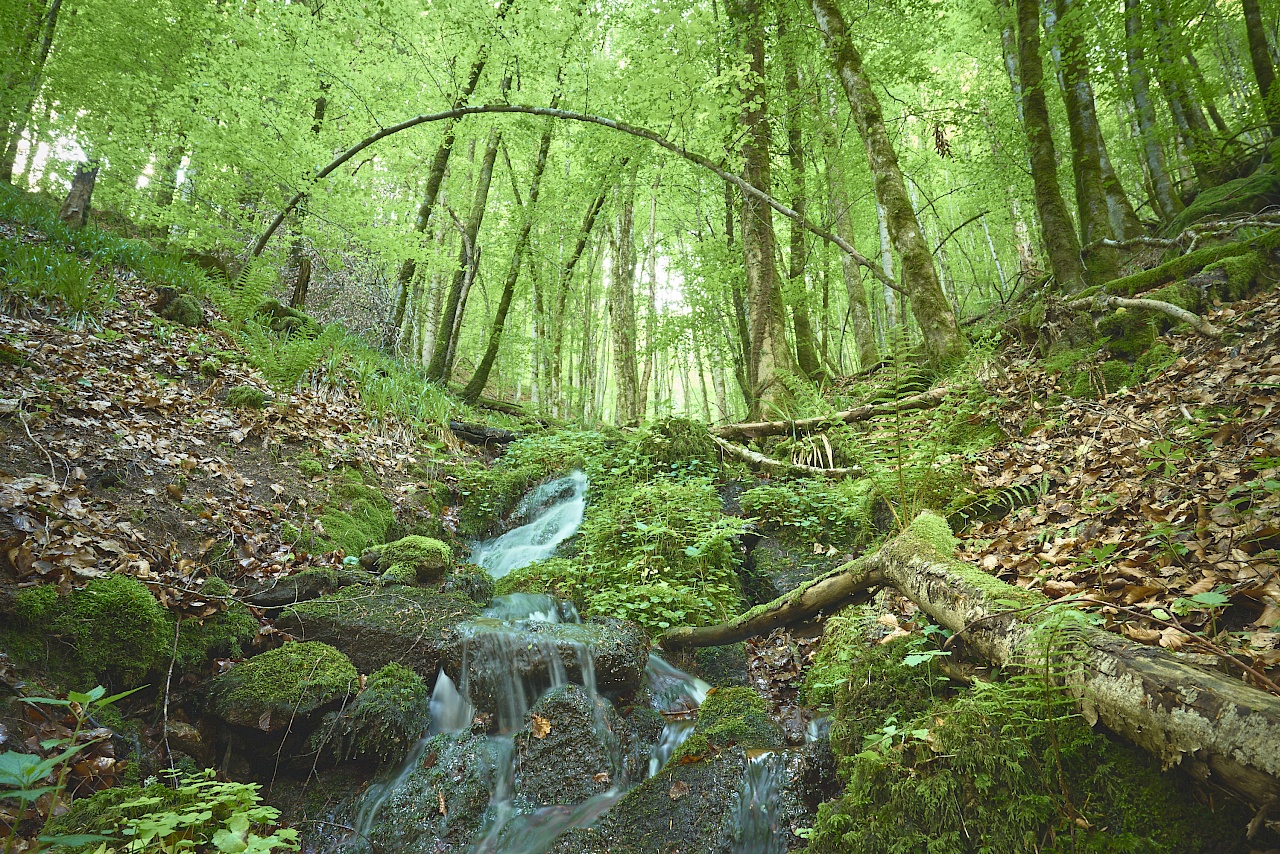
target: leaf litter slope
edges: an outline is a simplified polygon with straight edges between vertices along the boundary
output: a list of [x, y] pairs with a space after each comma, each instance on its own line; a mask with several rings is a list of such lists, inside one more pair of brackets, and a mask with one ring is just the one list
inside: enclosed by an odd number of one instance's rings
[[1005, 580], [1027, 587], [1041, 587], [1050, 598], [1083, 597], [1114, 603], [1100, 608], [1109, 628], [1136, 640], [1176, 650], [1186, 645], [1188, 636], [1175, 625], [1212, 637], [1219, 647], [1276, 678], [1280, 663], [1280, 397], [1280, 298], [1274, 291], [1218, 311], [1214, 321], [1228, 324], [1238, 335], [1219, 342], [1184, 334], [1167, 336], [1177, 361], [1152, 380], [1093, 401], [1066, 397], [1051, 406], [1051, 397], [1065, 393], [1065, 381], [1029, 357], [1015, 358], [1006, 378], [988, 387], [1001, 405], [991, 414], [1013, 438], [968, 465], [976, 491], [1017, 493], [1037, 499], [1002, 518], [974, 524], [963, 536], [963, 556]]

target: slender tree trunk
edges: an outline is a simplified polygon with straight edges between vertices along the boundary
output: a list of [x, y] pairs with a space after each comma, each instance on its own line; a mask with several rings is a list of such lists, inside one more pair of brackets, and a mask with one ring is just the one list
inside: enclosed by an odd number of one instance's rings
[[[809, 309], [806, 276], [806, 233], [796, 220], [790, 220], [790, 260], [788, 274], [787, 302], [791, 305], [795, 333], [796, 361], [801, 372], [811, 381], [817, 383], [824, 379], [825, 373], [819, 356]], [[805, 185], [804, 143], [800, 121], [801, 96], [799, 79], [794, 58], [789, 51], [784, 51], [784, 86], [788, 98], [787, 127], [788, 158], [793, 196], [791, 206], [801, 217], [805, 217], [807, 204]], [[785, 36], [785, 19], [779, 21], [779, 40]]]
[[486, 350], [480, 362], [463, 392], [463, 400], [473, 404], [482, 394], [498, 352], [518, 277], [529, 242], [543, 175], [548, 158], [554, 123], [549, 118], [541, 139], [521, 228], [518, 233], [497, 309], [495, 313]]
[[12, 127], [6, 140], [0, 160], [0, 182], [11, 184], [18, 148], [31, 120], [31, 114], [40, 90], [45, 66], [53, 43], [62, 4], [62, 0], [53, 0], [41, 21], [41, 39], [39, 52], [35, 59], [30, 74], [25, 100], [19, 104], [16, 112], [12, 117]]
[[[886, 277], [893, 279], [893, 254], [886, 211], [881, 203], [877, 200], [876, 207], [880, 251], [881, 267]], [[890, 341], [889, 330], [896, 328], [901, 321], [897, 309], [897, 294], [890, 287], [883, 286], [884, 318], [883, 329], [886, 343]]]
[[962, 355], [967, 347], [948, 299], [942, 289], [932, 255], [923, 237], [920, 225], [910, 201], [896, 154], [884, 123], [881, 107], [862, 65], [862, 58], [849, 38], [844, 20], [834, 0], [811, 0], [810, 5], [820, 27], [831, 46], [836, 67], [865, 146], [873, 175], [877, 198], [885, 208], [891, 238], [902, 263], [902, 285], [911, 302], [912, 313], [922, 333], [925, 353], [930, 361], [945, 361]]
[[1200, 67], [1193, 50], [1187, 48], [1184, 57], [1192, 76], [1196, 91], [1196, 102], [1202, 104], [1216, 130], [1225, 137], [1230, 135], [1230, 129], [1215, 105], [1209, 83]]
[[606, 191], [602, 190], [593, 200], [585, 215], [574, 247], [566, 259], [559, 273], [556, 291], [554, 314], [552, 318], [550, 367], [552, 395], [558, 400], [560, 392], [561, 358], [564, 332], [567, 324], [565, 312], [574, 270], [587, 245], [599, 214], [606, 200]]
[[[730, 270], [728, 288], [736, 338], [726, 332], [726, 339], [734, 356], [734, 377], [745, 400], [749, 405], [754, 385], [752, 361], [750, 357], [751, 341], [747, 318], [746, 305], [741, 282], [735, 270]], [[735, 247], [734, 195], [731, 187], [725, 184], [725, 233], [727, 256], [731, 258], [735, 257]]]
[[1068, 293], [1075, 293], [1084, 288], [1084, 273], [1080, 258], [1080, 246], [1058, 182], [1056, 153], [1044, 90], [1043, 69], [1039, 44], [1039, 12], [1037, 0], [1016, 0], [1020, 79], [1023, 95], [1023, 115], [1036, 201], [1051, 267], [1058, 286]]
[[[761, 411], [763, 406], [784, 407], [788, 391], [778, 375], [794, 373], [794, 365], [786, 338], [785, 315], [775, 261], [776, 242], [771, 208], [761, 200], [749, 194], [743, 194], [743, 245], [747, 284], [748, 327], [752, 341], [747, 360], [751, 368], [748, 373], [752, 379], [751, 404], [754, 411]], [[746, 181], [767, 193], [771, 193], [771, 181], [767, 78], [764, 41], [764, 11], [759, 0], [732, 0], [727, 5], [744, 53], [749, 59], [748, 76], [743, 85], [743, 124], [746, 130], [742, 147]]]
[[464, 230], [460, 263], [449, 289], [435, 339], [432, 356], [426, 371], [428, 378], [438, 382], [447, 382], [449, 378], [450, 352], [456, 350], [456, 336], [460, 333], [461, 321], [465, 305], [465, 293], [469, 288], [479, 261], [476, 241], [484, 218], [493, 171], [501, 137], [497, 131], [491, 130], [483, 157], [472, 206]]
[[634, 297], [635, 261], [633, 230], [636, 167], [633, 166], [630, 177], [622, 191], [617, 218], [617, 232], [609, 291], [609, 313], [612, 330], [613, 356], [616, 372], [616, 401], [615, 422], [621, 426], [637, 424], [642, 416], [638, 394], [638, 379], [636, 351], [636, 317]]
[[1201, 190], [1216, 184], [1213, 165], [1209, 153], [1204, 150], [1209, 134], [1207, 124], [1195, 104], [1188, 96], [1183, 83], [1184, 72], [1181, 57], [1182, 53], [1174, 45], [1179, 35], [1174, 33], [1167, 18], [1167, 13], [1163, 0], [1152, 0], [1151, 7], [1159, 59], [1156, 69], [1169, 106], [1170, 112], [1185, 148]]
[[1182, 202], [1174, 191], [1157, 127], [1155, 110], [1151, 99], [1149, 80], [1145, 58], [1141, 0], [1125, 0], [1126, 57], [1129, 76], [1141, 139], [1141, 149], [1157, 207], [1157, 212], [1166, 223], [1183, 210]]
[[1271, 93], [1275, 77], [1275, 70], [1268, 48], [1266, 36], [1259, 0], [1242, 0], [1250, 57], [1261, 97], [1262, 106], [1273, 137], [1280, 137], [1280, 105]]
[[1085, 279], [1088, 284], [1102, 284], [1118, 276], [1118, 251], [1099, 242], [1118, 237], [1112, 228], [1109, 208], [1103, 184], [1102, 159], [1096, 108], [1088, 72], [1087, 49], [1081, 36], [1078, 17], [1070, 0], [1054, 0], [1045, 17], [1045, 32], [1051, 39], [1056, 36], [1061, 49], [1061, 82], [1068, 121], [1081, 243], [1085, 246], [1082, 258], [1085, 267]]
[[656, 351], [655, 341], [656, 331], [656, 247], [655, 243], [656, 229], [657, 197], [661, 176], [660, 171], [654, 181], [652, 188], [649, 223], [646, 242], [646, 253], [642, 268], [642, 273], [648, 280], [648, 295], [645, 326], [644, 370], [639, 382], [638, 394], [641, 411], [645, 411], [648, 405], [650, 384]]

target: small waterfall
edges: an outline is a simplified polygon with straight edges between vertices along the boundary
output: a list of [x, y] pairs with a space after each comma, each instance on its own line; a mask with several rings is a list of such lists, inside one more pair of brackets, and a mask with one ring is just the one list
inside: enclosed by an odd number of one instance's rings
[[[655, 655], [650, 654], [646, 671], [654, 708], [668, 715], [695, 712], [705, 698], [711, 686], [702, 680], [684, 673]], [[649, 778], [655, 776], [675, 751], [693, 731], [693, 719], [668, 718], [659, 740], [651, 752], [648, 773]]]
[[487, 570], [495, 578], [503, 577], [513, 570], [551, 556], [559, 544], [576, 533], [582, 521], [586, 502], [587, 478], [583, 472], [575, 470], [568, 475], [535, 488], [522, 501], [517, 511], [518, 518], [531, 518], [531, 521], [496, 538], [475, 544], [472, 549], [471, 561]]
[[786, 854], [784, 835], [777, 826], [777, 808], [780, 790], [785, 778], [785, 754], [777, 751], [748, 752], [747, 767], [739, 793], [737, 816], [738, 835], [735, 841], [734, 854]]

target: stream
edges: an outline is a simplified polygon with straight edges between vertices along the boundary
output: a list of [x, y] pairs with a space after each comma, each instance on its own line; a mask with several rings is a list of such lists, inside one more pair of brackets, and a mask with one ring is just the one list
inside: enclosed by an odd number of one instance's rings
[[[360, 805], [355, 828], [361, 840], [373, 835], [380, 810], [423, 761], [429, 739], [442, 733], [462, 733], [471, 728], [481, 707], [491, 714], [481, 755], [489, 784], [489, 803], [470, 849], [473, 854], [542, 854], [570, 829], [589, 827], [646, 777], [654, 777], [695, 727], [688, 713], [699, 706], [711, 687], [650, 653], [644, 675], [650, 704], [666, 721], [654, 744], [627, 747], [609, 727], [618, 717], [596, 685], [595, 651], [588, 632], [574, 634], [582, 624], [573, 605], [547, 595], [515, 594], [495, 597], [480, 617], [459, 627], [464, 640], [459, 684], [440, 670], [430, 701], [431, 730], [411, 750], [401, 766], [369, 786]], [[592, 708], [592, 727], [598, 743], [609, 746], [607, 788], [580, 802], [534, 807], [516, 795], [517, 753], [515, 735], [526, 726], [533, 704], [553, 689], [581, 685]], [[579, 529], [586, 508], [587, 478], [580, 470], [532, 489], [520, 504], [516, 518], [529, 521], [493, 539], [473, 544], [472, 559], [496, 578], [548, 556]], [[750, 756], [739, 792], [735, 854], [781, 854], [785, 849], [772, 814], [782, 774], [781, 754], [763, 750]]]

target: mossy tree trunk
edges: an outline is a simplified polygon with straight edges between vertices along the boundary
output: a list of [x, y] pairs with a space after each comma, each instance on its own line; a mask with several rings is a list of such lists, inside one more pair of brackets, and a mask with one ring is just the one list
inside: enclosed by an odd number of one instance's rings
[[851, 41], [844, 19], [834, 0], [810, 0], [810, 7], [830, 47], [836, 71], [843, 87], [865, 147], [873, 176], [876, 198], [885, 210], [890, 239], [901, 260], [903, 289], [910, 300], [912, 312], [921, 331], [926, 356], [931, 361], [945, 361], [963, 355], [966, 343], [940, 282], [933, 258], [910, 200], [895, 150], [888, 134], [880, 104], [863, 67], [861, 55]]
[[1043, 65], [1040, 53], [1039, 23], [1039, 6], [1037, 0], [1016, 0], [1019, 81], [1022, 91], [1022, 109], [1036, 203], [1051, 268], [1059, 287], [1068, 293], [1075, 293], [1084, 288], [1084, 272], [1080, 257], [1080, 245], [1058, 181], [1057, 172], [1057, 157], [1044, 89]]
[[[1257, 808], [1280, 798], [1280, 697], [1252, 688], [1228, 675], [1187, 664], [1165, 651], [1080, 623], [1065, 633], [1061, 647], [1051, 652], [1072, 666], [1066, 680], [1089, 723], [1099, 722], [1154, 756], [1165, 768], [1179, 764], [1196, 777], [1222, 788]], [[1052, 603], [1039, 593], [1007, 584], [979, 569], [951, 558], [955, 543], [941, 518], [924, 513], [903, 533], [872, 555], [861, 558], [721, 626], [669, 629], [660, 641], [665, 649], [724, 645], [835, 610], [862, 597], [874, 586], [890, 585], [917, 604], [932, 620], [963, 638], [963, 646], [991, 663], [1016, 669], [1044, 664], [1038, 632]]]
[[635, 188], [637, 167], [633, 166], [629, 177], [621, 190], [617, 214], [614, 256], [608, 292], [608, 304], [613, 346], [613, 357], [616, 373], [616, 403], [615, 420], [618, 425], [632, 425], [638, 423], [642, 415], [642, 403], [639, 399], [636, 341], [637, 330], [634, 294], [635, 266], [636, 262], [633, 237]]
[[1174, 191], [1158, 130], [1155, 111], [1151, 98], [1148, 70], [1146, 64], [1141, 0], [1125, 0], [1126, 60], [1141, 140], [1143, 159], [1158, 212], [1166, 223], [1183, 210], [1182, 202]]
[[1280, 137], [1280, 105], [1272, 97], [1271, 92], [1275, 77], [1275, 72], [1268, 46], [1259, 0], [1242, 0], [1243, 10], [1250, 56], [1255, 78], [1259, 88], [1263, 109], [1273, 137]]

